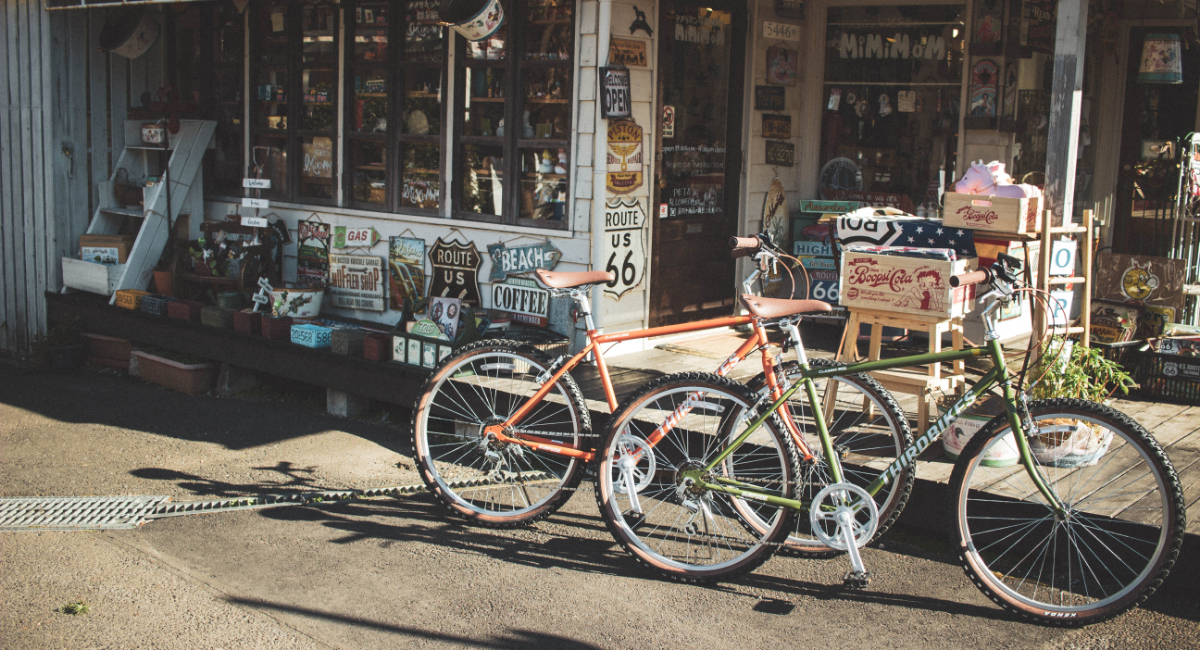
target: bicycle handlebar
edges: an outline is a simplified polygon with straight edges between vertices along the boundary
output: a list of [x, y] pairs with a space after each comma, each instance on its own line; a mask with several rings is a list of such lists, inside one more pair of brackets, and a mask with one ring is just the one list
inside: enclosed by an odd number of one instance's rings
[[752, 255], [757, 252], [762, 248], [762, 243], [760, 239], [756, 237], [735, 237], [729, 238], [729, 244], [732, 249], [731, 254], [734, 259]]
[[994, 275], [992, 271], [987, 269], [981, 269], [966, 273], [949, 277], [949, 283], [951, 287], [969, 286], [970, 285], [985, 282], [989, 282], [993, 280]]

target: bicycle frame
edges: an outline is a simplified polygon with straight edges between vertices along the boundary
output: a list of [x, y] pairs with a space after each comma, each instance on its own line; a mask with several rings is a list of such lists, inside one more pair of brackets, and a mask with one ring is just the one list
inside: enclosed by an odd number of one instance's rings
[[[752, 420], [745, 430], [704, 468], [683, 472], [683, 478], [692, 480], [697, 487], [804, 512], [809, 507], [803, 502], [779, 496], [775, 492], [731, 478], [716, 477], [710, 482], [704, 479], [736, 449], [798, 390], [804, 387], [811, 405], [819, 404], [813, 380], [917, 365], [964, 360], [987, 356], [993, 361], [993, 367], [918, 438], [902, 450], [900, 454], [865, 490], [873, 496], [908, 466], [921, 453], [944, 433], [954, 419], [997, 383], [1002, 387], [1007, 418], [1016, 440], [1023, 466], [1042, 495], [1059, 511], [1063, 510], [1062, 503], [1046, 484], [1035, 466], [1018, 410], [1018, 397], [1013, 387], [999, 341], [993, 337], [987, 343], [987, 347], [945, 351], [884, 360], [869, 361], [818, 369], [812, 369], [802, 362], [802, 378], [784, 392], [764, 411]], [[834, 450], [822, 409], [813, 407], [813, 413], [823, 452], [835, 484], [843, 481], [840, 462]]]

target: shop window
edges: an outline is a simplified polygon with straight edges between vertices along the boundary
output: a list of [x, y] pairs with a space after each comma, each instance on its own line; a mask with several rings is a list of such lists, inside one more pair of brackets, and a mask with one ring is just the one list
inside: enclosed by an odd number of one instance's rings
[[438, 0], [410, 0], [397, 2], [360, 2], [347, 8], [348, 40], [347, 160], [352, 169], [348, 177], [349, 203], [354, 207], [371, 210], [440, 213], [441, 199], [443, 84], [445, 76], [445, 29], [437, 24]]
[[266, 2], [255, 5], [251, 28], [252, 44], [252, 145], [251, 174], [261, 174], [272, 181], [272, 188], [263, 194], [273, 198], [310, 203], [332, 204], [337, 200], [336, 181], [338, 174], [336, 167], [338, 60], [338, 6], [329, 3], [305, 1], [301, 2]]
[[569, 179], [569, 140], [572, 99], [572, 73], [574, 49], [574, 0], [514, 0], [504, 3], [506, 21], [499, 30], [485, 41], [469, 42], [459, 38], [455, 116], [460, 137], [456, 138], [455, 214], [460, 217], [497, 222], [557, 228], [566, 228]]
[[961, 5], [927, 5], [919, 6], [861, 6], [828, 8], [827, 23], [819, 186], [822, 199], [851, 199], [857, 191], [893, 195], [899, 206], [915, 212], [918, 205], [936, 204], [938, 184], [949, 181], [955, 168], [958, 139], [966, 8]]

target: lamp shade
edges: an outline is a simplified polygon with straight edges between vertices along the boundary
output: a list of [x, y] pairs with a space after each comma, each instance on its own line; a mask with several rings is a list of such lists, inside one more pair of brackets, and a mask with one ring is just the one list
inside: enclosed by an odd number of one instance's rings
[[1182, 72], [1181, 41], [1179, 34], [1151, 33], [1145, 36], [1138, 76], [1138, 82], [1146, 83], [1183, 84]]

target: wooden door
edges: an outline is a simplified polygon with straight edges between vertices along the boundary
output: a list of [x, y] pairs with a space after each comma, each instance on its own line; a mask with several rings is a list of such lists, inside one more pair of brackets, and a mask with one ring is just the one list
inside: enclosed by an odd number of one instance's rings
[[740, 177], [742, 162], [742, 102], [746, 25], [746, 11], [731, 1], [664, 0], [660, 5], [658, 105], [665, 115], [673, 114], [673, 126], [664, 125], [655, 132], [656, 174], [652, 201], [661, 211], [654, 218], [649, 314], [651, 326], [673, 324], [732, 314], [735, 298], [734, 267], [726, 240], [737, 233]]

